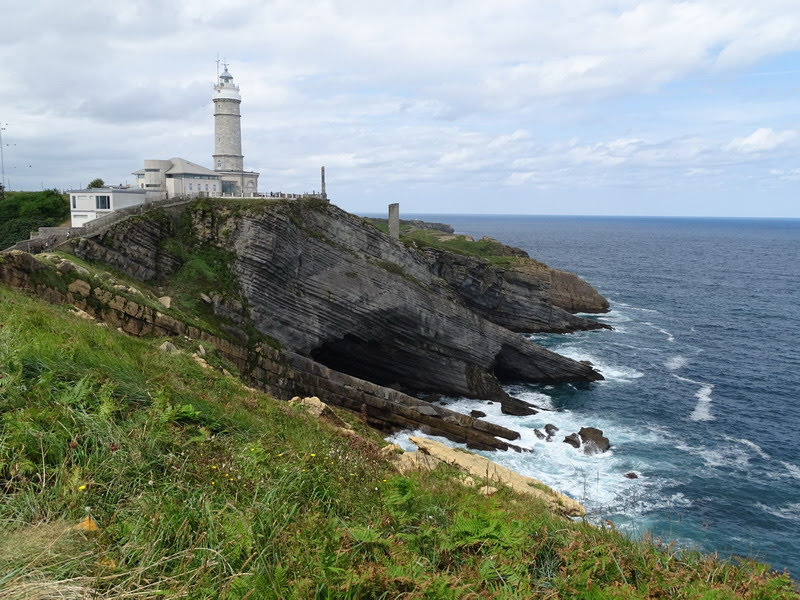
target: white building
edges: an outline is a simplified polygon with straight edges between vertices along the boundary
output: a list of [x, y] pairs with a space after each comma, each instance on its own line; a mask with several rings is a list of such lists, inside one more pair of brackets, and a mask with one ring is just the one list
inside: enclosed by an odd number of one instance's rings
[[151, 192], [158, 192], [162, 198], [172, 198], [178, 196], [195, 197], [209, 197], [220, 196], [223, 191], [221, 174], [181, 158], [173, 158], [168, 160], [145, 160], [144, 168], [133, 173], [136, 177], [136, 187]]
[[226, 64], [223, 72], [219, 77], [213, 93], [215, 133], [215, 144], [213, 158], [213, 168], [222, 177], [222, 192], [226, 194], [250, 196], [258, 192], [258, 181], [259, 173], [251, 171], [244, 171], [241, 138], [241, 116], [240, 112], [241, 98], [238, 86], [234, 84]]
[[140, 204], [161, 198], [158, 194], [153, 194], [143, 189], [91, 188], [93, 189], [69, 190], [71, 213], [71, 227], [80, 227], [97, 218], [118, 209]]

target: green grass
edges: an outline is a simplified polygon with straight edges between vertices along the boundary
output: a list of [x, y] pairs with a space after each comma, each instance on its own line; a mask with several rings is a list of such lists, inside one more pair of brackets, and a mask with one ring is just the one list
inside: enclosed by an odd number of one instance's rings
[[[498, 598], [582, 598], [773, 599], [797, 597], [788, 577], [746, 560], [735, 564], [623, 537], [614, 531], [559, 519], [539, 504], [502, 490], [489, 499], [458, 483], [454, 471], [444, 468], [406, 478], [395, 474], [378, 451], [379, 438], [348, 413], [342, 415], [355, 425], [361, 437], [349, 437], [307, 416], [301, 409], [244, 388], [236, 379], [200, 367], [185, 353], [167, 354], [156, 349], [161, 340], [135, 339], [70, 315], [65, 307], [55, 307], [0, 286], [0, 598], [96, 598]], [[97, 531], [75, 529], [88, 516], [94, 520]]]
[[507, 247], [495, 240], [487, 238], [473, 241], [462, 235], [454, 236], [431, 230], [413, 230], [406, 233], [401, 233], [401, 240], [410, 246], [438, 248], [459, 254], [481, 258], [487, 260], [496, 266], [506, 268], [530, 264], [546, 269], [546, 265], [534, 259], [514, 256], [509, 256]]

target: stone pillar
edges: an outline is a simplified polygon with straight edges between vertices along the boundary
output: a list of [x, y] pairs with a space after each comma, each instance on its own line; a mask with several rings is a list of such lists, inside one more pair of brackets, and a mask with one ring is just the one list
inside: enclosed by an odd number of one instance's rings
[[393, 203], [388, 205], [388, 227], [390, 238], [399, 239], [399, 203]]
[[324, 200], [325, 199], [327, 198], [326, 189], [325, 170], [325, 166], [321, 166], [321, 196]]

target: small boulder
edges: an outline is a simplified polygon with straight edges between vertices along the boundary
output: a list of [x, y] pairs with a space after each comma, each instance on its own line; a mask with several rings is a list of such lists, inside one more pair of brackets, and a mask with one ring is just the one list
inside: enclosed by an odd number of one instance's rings
[[563, 442], [572, 445], [575, 449], [580, 448], [581, 442], [577, 433], [573, 433], [568, 435], [564, 438]]
[[68, 291], [74, 294], [78, 294], [84, 297], [88, 297], [91, 291], [91, 287], [89, 283], [85, 281], [80, 279], [76, 279], [68, 285]]
[[579, 432], [580, 438], [584, 443], [593, 442], [596, 447], [598, 452], [606, 452], [610, 447], [610, 443], [608, 438], [603, 435], [603, 431], [597, 428], [591, 427], [582, 427]]
[[200, 293], [200, 299], [206, 303], [210, 304], [213, 302], [212, 301], [211, 297], [204, 293]]
[[158, 300], [165, 308], [169, 309], [171, 306], [171, 297], [167, 296], [163, 296], [158, 298]]
[[479, 493], [485, 496], [491, 496], [497, 493], [498, 489], [494, 487], [490, 486], [486, 485], [488, 486], [483, 486], [479, 489]]
[[178, 350], [176, 346], [170, 342], [166, 341], [159, 346], [159, 350], [161, 350], [167, 353], [173, 353], [178, 352]]
[[393, 443], [383, 447], [379, 451], [380, 454], [385, 457], [389, 457], [398, 454], [402, 454], [403, 450], [401, 446]]
[[540, 430], [538, 429], [534, 429], [534, 433], [538, 439], [542, 440], [546, 439], [547, 436]]
[[484, 412], [477, 410], [471, 410], [470, 412], [470, 416], [474, 418], [483, 418], [487, 416]]
[[629, 473], [625, 473], [624, 476], [625, 477], [629, 479], [637, 479], [640, 477], [634, 472], [627, 472]]
[[544, 428], [544, 429], [548, 437], [549, 436], [553, 436], [558, 430], [559, 432], [559, 428], [552, 424], [546, 424]]
[[467, 476], [462, 480], [462, 484], [467, 487], [475, 487], [476, 483], [473, 477], [469, 476]]
[[205, 348], [201, 345], [198, 345], [197, 350], [197, 354], [202, 357], [205, 357], [207, 352], [206, 352]]
[[426, 416], [435, 417], [439, 417], [439, 413], [437, 411], [433, 406], [425, 405], [420, 405], [415, 407], [417, 412], [422, 415]]

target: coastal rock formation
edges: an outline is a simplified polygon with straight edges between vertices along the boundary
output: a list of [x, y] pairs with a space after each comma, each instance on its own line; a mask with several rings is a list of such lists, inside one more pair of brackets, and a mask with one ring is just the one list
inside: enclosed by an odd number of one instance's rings
[[602, 377], [593, 369], [542, 348], [484, 318], [458, 301], [451, 287], [430, 269], [424, 257], [333, 205], [274, 204], [261, 212], [228, 213], [217, 204], [192, 213], [192, 234], [202, 243], [224, 245], [235, 252], [235, 270], [255, 328], [280, 340], [287, 347], [339, 371], [386, 386], [397, 387], [411, 393], [436, 393], [499, 400], [507, 413], [532, 414], [533, 409], [506, 396], [498, 380], [555, 382], [596, 380]]
[[422, 468], [434, 468], [441, 463], [455, 467], [468, 475], [473, 482], [477, 479], [485, 479], [490, 483], [492, 488], [507, 487], [519, 493], [544, 501], [552, 511], [563, 515], [576, 517], [586, 515], [584, 507], [577, 502], [555, 491], [541, 481], [521, 475], [486, 458], [458, 449], [451, 448], [438, 442], [420, 437], [413, 436], [408, 439], [418, 447], [418, 451], [394, 455], [394, 459], [401, 472]]
[[593, 454], [605, 452], [610, 449], [610, 442], [608, 438], [603, 435], [603, 431], [594, 427], [582, 427], [579, 432], [579, 435], [584, 445], [584, 452], [587, 454]]
[[[502, 381], [558, 382], [590, 382], [603, 378], [593, 368], [540, 347], [511, 330], [569, 331], [597, 326], [543, 300], [553, 292], [547, 281], [552, 271], [501, 270], [478, 258], [463, 263], [458, 255], [406, 247], [358, 217], [320, 200], [229, 202], [208, 200], [180, 206], [181, 214], [156, 210], [124, 221], [93, 239], [78, 239], [75, 252], [85, 259], [104, 261], [138, 279], [166, 284], [185, 259], [170, 252], [176, 235], [193, 249], [214, 248], [226, 255], [237, 286], [236, 298], [207, 289], [200, 296], [209, 299], [214, 313], [224, 320], [218, 327], [240, 346], [249, 345], [248, 327], [277, 340], [288, 351], [338, 372], [407, 394], [421, 395], [433, 393], [499, 401], [507, 414], [535, 414], [536, 408], [503, 392]], [[575, 298], [590, 298], [588, 283]], [[515, 258], [522, 250], [508, 248]]]
[[[335, 371], [307, 357], [261, 344], [251, 349], [211, 334], [144, 303], [141, 293], [125, 294], [95, 278], [64, 280], [60, 277], [75, 277], [75, 270], [59, 276], [56, 269], [23, 252], [13, 251], [0, 255], [0, 281], [10, 286], [36, 295], [55, 304], [71, 304], [85, 314], [131, 335], [181, 338], [186, 337], [211, 344], [220, 355], [236, 366], [245, 381], [279, 399], [288, 400], [296, 396], [307, 397], [318, 395], [327, 403], [343, 407], [363, 415], [368, 424], [381, 430], [418, 429], [430, 435], [439, 435], [477, 449], [520, 449], [504, 440], [519, 439], [518, 433], [501, 426], [452, 411], [388, 388]], [[165, 341], [161, 349], [166, 352], [178, 351], [174, 344]]]
[[[610, 328], [604, 324], [596, 321], [575, 316], [571, 312], [606, 312], [609, 303], [587, 283], [573, 274], [549, 268], [533, 260], [521, 261], [509, 268], [502, 268], [480, 258], [451, 252], [435, 248], [426, 248], [425, 255], [431, 271], [446, 281], [466, 305], [485, 318], [513, 331], [529, 333], [544, 332], [570, 332], [580, 330]], [[512, 249], [524, 254], [522, 250]]]

